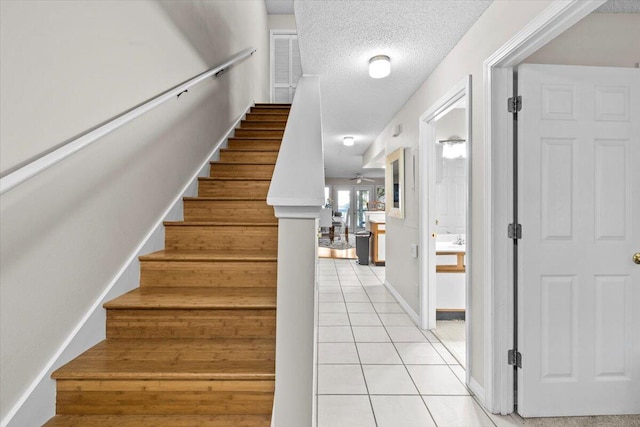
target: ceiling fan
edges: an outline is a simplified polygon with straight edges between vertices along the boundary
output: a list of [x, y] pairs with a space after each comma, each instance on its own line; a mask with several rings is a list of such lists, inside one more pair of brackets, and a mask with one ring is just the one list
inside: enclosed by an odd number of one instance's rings
[[356, 181], [357, 184], [361, 184], [364, 181], [371, 182], [375, 182], [375, 180], [368, 178], [364, 177], [360, 174], [355, 174], [355, 177], [350, 179], [351, 180]]

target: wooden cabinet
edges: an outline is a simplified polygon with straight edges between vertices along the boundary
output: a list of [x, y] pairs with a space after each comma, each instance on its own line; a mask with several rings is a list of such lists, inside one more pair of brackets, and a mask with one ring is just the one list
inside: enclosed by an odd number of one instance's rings
[[385, 250], [386, 234], [385, 235], [386, 224], [385, 223], [370, 221], [369, 224], [370, 231], [372, 232], [371, 243], [371, 258], [374, 264], [380, 266], [385, 264]]

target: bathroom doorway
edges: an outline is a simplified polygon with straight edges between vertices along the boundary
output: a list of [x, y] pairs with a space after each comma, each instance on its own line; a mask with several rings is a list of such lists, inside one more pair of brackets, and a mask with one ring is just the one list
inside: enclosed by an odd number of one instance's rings
[[442, 342], [462, 366], [466, 368], [468, 356], [469, 284], [468, 272], [470, 256], [468, 250], [470, 216], [469, 205], [470, 160], [470, 77], [462, 81], [422, 116], [420, 132], [422, 181], [421, 198], [421, 241], [423, 249], [421, 260], [421, 306], [423, 328], [431, 330]]

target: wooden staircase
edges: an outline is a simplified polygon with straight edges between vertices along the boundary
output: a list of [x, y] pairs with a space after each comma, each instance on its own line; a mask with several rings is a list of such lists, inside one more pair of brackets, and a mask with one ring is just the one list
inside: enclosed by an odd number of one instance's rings
[[255, 427], [270, 426], [275, 376], [276, 285], [278, 225], [272, 208], [266, 204], [266, 197], [289, 111], [289, 104], [260, 104], [253, 107], [220, 154], [220, 161], [210, 163], [210, 177], [199, 179], [198, 197], [184, 199], [184, 222], [165, 222], [165, 250], [140, 257], [141, 269], [140, 287], [105, 304], [107, 315], [106, 339], [53, 373], [57, 383], [57, 414], [45, 426], [88, 426]]

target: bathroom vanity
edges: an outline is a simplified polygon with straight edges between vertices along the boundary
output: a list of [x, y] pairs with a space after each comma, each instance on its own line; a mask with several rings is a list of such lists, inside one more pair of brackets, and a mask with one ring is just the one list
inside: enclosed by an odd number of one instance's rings
[[465, 265], [466, 245], [452, 242], [440, 242], [436, 241], [436, 276], [437, 290], [436, 295], [437, 311], [450, 312], [458, 312], [463, 313], [466, 306], [465, 283]]

